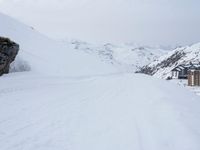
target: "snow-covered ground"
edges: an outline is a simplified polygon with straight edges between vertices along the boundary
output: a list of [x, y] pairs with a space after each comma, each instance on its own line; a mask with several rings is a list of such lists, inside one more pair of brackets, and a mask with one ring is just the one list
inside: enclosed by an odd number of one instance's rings
[[21, 150], [25, 149], [34, 150], [62, 150], [66, 149], [75, 150], [79, 149], [84, 150], [122, 150], [126, 149], [143, 150], [200, 150], [200, 145], [199, 141], [200, 137], [200, 109], [199, 111], [200, 102], [199, 98], [187, 90], [173, 84], [146, 76], [140, 75], [124, 74], [84, 77], [83, 78], [77, 77], [71, 78], [55, 76], [40, 76], [29, 73], [18, 73], [5, 76], [0, 79], [1, 84], [0, 89], [0, 144], [2, 150]]
[[189, 87], [190, 91], [191, 90], [196, 94], [200, 96], [200, 87]]
[[199, 95], [200, 97], [200, 87], [198, 86], [188, 86], [188, 80], [176, 79], [172, 79], [174, 80], [170, 80], [170, 82], [174, 83], [180, 86], [184, 87], [188, 89], [197, 95]]
[[0, 32], [0, 36], [7, 36], [19, 43], [21, 48], [18, 58], [21, 62], [15, 62], [12, 67], [27, 66], [26, 72], [11, 73], [0, 78], [0, 150], [200, 150], [200, 100], [198, 96], [184, 88], [170, 82], [139, 74], [131, 74], [123, 73], [119, 68], [101, 61], [98, 58], [76, 50], [67, 45], [63, 45], [45, 37], [32, 29], [4, 15], [0, 14], [0, 21], [1, 25]]

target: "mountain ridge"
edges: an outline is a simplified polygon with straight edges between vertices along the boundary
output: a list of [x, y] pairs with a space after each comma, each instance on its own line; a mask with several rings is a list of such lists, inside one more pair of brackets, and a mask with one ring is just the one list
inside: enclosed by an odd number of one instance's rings
[[189, 45], [191, 46], [180, 47], [173, 50], [162, 56], [155, 61], [147, 65], [142, 67], [139, 72], [139, 73], [143, 73], [155, 76], [156, 77], [166, 79], [170, 77], [172, 69], [173, 69], [178, 66], [181, 65], [192, 63], [196, 64], [200, 63], [200, 43], [195, 43], [197, 44]]
[[76, 50], [85, 52], [92, 55], [97, 56], [103, 61], [110, 63], [125, 71], [132, 72], [134, 72], [141, 68], [142, 66], [146, 65], [155, 60], [168, 51], [164, 50], [158, 47], [143, 46], [135, 44], [118, 44], [120, 45], [110, 43], [102, 44], [93, 44], [78, 40], [69, 40], [67, 41], [63, 41], [63, 43], [72, 44], [72, 47]]

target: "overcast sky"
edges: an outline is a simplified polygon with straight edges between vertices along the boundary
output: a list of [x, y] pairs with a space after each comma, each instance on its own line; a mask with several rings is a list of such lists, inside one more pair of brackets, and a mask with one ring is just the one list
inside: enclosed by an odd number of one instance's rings
[[115, 43], [132, 42], [149, 45], [183, 45], [200, 42], [200, 0], [0, 0], [0, 11], [12, 16], [44, 33], [49, 36], [55, 38], [75, 38], [91, 42], [111, 42]]

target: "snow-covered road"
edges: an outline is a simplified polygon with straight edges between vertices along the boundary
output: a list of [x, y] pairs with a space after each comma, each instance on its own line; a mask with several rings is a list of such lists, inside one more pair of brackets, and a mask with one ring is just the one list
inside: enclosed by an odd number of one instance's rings
[[167, 82], [140, 75], [120, 74], [103, 76], [75, 78], [46, 76], [40, 76], [27, 73], [16, 73], [0, 78], [0, 149], [3, 150], [162, 150], [200, 150], [200, 99], [186, 89], [174, 85]]

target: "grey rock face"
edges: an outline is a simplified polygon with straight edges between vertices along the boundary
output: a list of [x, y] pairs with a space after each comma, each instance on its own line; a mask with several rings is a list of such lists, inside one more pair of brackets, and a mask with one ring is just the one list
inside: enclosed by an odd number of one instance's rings
[[10, 65], [15, 59], [18, 53], [19, 49], [19, 45], [16, 43], [7, 38], [1, 37], [0, 38], [0, 76], [4, 74], [5, 74], [9, 73], [9, 69]]

